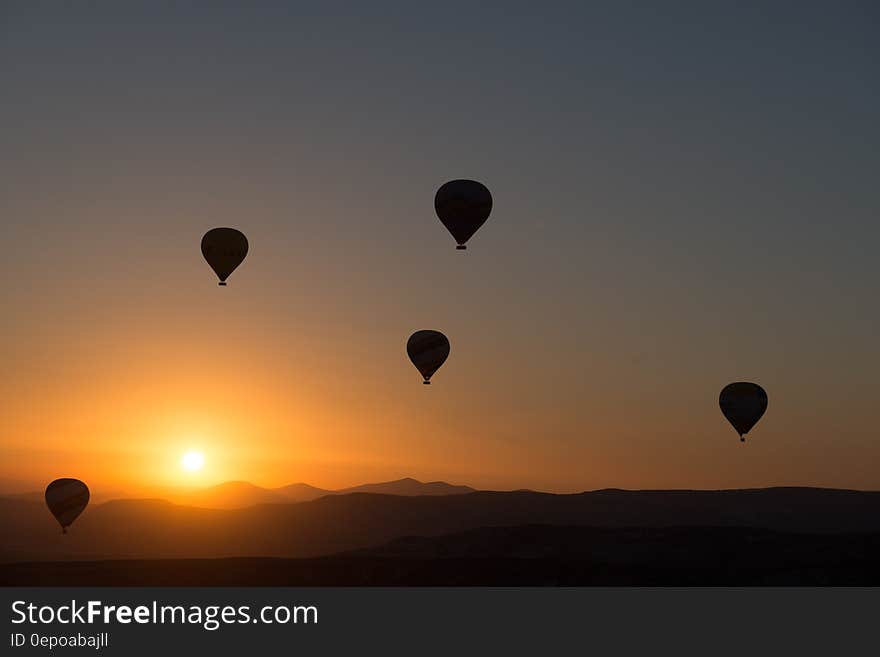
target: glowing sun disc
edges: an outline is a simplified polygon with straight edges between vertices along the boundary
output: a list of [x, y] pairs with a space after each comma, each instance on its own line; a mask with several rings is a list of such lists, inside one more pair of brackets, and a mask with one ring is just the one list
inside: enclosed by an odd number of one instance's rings
[[188, 451], [181, 457], [181, 464], [184, 469], [191, 472], [201, 470], [204, 465], [204, 456], [201, 452], [193, 451]]

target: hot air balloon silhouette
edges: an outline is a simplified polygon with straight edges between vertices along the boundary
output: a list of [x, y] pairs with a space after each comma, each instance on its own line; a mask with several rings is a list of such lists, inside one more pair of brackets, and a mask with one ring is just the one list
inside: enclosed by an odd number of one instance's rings
[[226, 286], [226, 280], [245, 258], [248, 252], [248, 240], [242, 232], [236, 229], [224, 227], [220, 227], [208, 231], [203, 237], [201, 243], [201, 250], [205, 259], [218, 276], [220, 286]]
[[737, 431], [741, 441], [745, 441], [745, 436], [762, 417], [768, 407], [768, 396], [764, 389], [755, 383], [747, 382], [735, 382], [724, 387], [720, 394], [719, 403], [722, 412], [725, 417]]
[[48, 508], [62, 527], [62, 533], [67, 534], [67, 529], [84, 510], [88, 504], [90, 496], [89, 490], [85, 483], [79, 480], [70, 478], [63, 478], [55, 480], [48, 485], [45, 492], [45, 500]]
[[444, 334], [433, 330], [419, 330], [412, 334], [407, 342], [407, 354], [414, 365], [422, 375], [424, 385], [430, 384], [430, 378], [448, 358], [450, 351], [450, 343]]
[[466, 250], [466, 243], [485, 222], [491, 213], [493, 202], [491, 194], [485, 186], [477, 181], [461, 179], [450, 181], [442, 185], [436, 193], [434, 202], [437, 215], [443, 224], [456, 240], [458, 250]]

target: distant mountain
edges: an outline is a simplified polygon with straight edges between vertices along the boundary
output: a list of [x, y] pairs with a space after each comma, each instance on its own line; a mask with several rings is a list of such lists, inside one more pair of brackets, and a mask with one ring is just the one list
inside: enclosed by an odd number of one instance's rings
[[290, 502], [302, 502], [309, 501], [334, 493], [334, 491], [319, 488], [303, 483], [294, 483], [274, 490]]
[[407, 536], [438, 536], [481, 528], [529, 525], [582, 526], [645, 529], [684, 527], [740, 527], [792, 533], [880, 533], [880, 493], [810, 488], [774, 488], [768, 489], [717, 491], [637, 491], [603, 490], [571, 495], [524, 492], [476, 492], [462, 495], [416, 496], [366, 494], [329, 495], [304, 503], [266, 504], [228, 510], [183, 506], [156, 500], [121, 500], [90, 506], [64, 536], [42, 503], [0, 498], [0, 524], [6, 531], [0, 547], [0, 561], [124, 558], [192, 558], [250, 556], [275, 557], [311, 557], [373, 547]]
[[237, 509], [262, 504], [284, 504], [290, 501], [285, 495], [277, 491], [259, 487], [244, 481], [230, 481], [211, 487], [181, 494], [172, 497], [171, 501], [180, 504], [197, 507], [220, 509]]
[[[0, 498], [3, 498], [44, 503], [44, 491], [32, 490], [34, 491], [16, 492], [0, 492]], [[118, 491], [103, 491], [97, 492], [91, 491], [91, 503], [103, 503], [114, 499], [118, 499], [125, 495]]]
[[[323, 489], [303, 483], [296, 483], [273, 489], [257, 486], [247, 481], [231, 481], [200, 489], [156, 489], [148, 493], [149, 499], [164, 499], [179, 504], [203, 508], [224, 509], [239, 509], [262, 504], [276, 504], [305, 502], [329, 495], [342, 495], [361, 492], [381, 494], [409, 496], [430, 495], [435, 496], [464, 494], [474, 492], [472, 487], [452, 485], [441, 481], [423, 483], [410, 477], [393, 481], [367, 484], [336, 490]], [[43, 493], [39, 491], [18, 493], [0, 493], [0, 498], [36, 501], [43, 501]], [[132, 499], [131, 495], [115, 492], [111, 494], [93, 493], [92, 504], [122, 499]]]
[[44, 493], [39, 491], [28, 491], [30, 492], [8, 493], [0, 493], [0, 497], [5, 498], [24, 501], [39, 502], [44, 502]]
[[380, 483], [366, 484], [334, 491], [335, 494], [366, 493], [406, 496], [419, 496], [423, 495], [436, 496], [465, 494], [475, 492], [473, 488], [461, 485], [452, 485], [442, 481], [437, 481], [424, 483], [412, 478], [404, 478], [398, 480]]
[[455, 486], [441, 481], [424, 483], [411, 478], [406, 478], [394, 481], [362, 485], [338, 490], [321, 489], [304, 483], [296, 483], [273, 489], [263, 488], [244, 481], [234, 481], [195, 491], [168, 495], [167, 498], [176, 503], [206, 508], [225, 509], [239, 509], [261, 504], [295, 503], [311, 501], [328, 495], [343, 495], [361, 492], [381, 494], [409, 496], [428, 495], [453, 495], [474, 492], [469, 486]]

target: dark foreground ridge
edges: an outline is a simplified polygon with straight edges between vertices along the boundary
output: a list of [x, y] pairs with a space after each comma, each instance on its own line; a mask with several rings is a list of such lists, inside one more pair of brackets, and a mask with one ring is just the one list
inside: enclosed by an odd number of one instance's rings
[[570, 495], [560, 495], [525, 491], [409, 496], [358, 493], [325, 496], [309, 502], [259, 505], [243, 509], [208, 509], [174, 504], [160, 500], [119, 500], [88, 507], [64, 536], [44, 504], [18, 499], [0, 499], [0, 525], [9, 529], [0, 546], [0, 562], [126, 559], [170, 559], [248, 557], [313, 558], [379, 546], [405, 536], [439, 536], [483, 528], [538, 525], [658, 529], [680, 527], [749, 528], [796, 534], [880, 534], [880, 493], [806, 488], [774, 488], [768, 489], [717, 491], [637, 491], [603, 490]]
[[128, 560], [0, 564], [0, 584], [23, 586], [346, 586], [541, 586], [636, 585], [641, 586], [880, 585], [880, 533], [807, 535], [746, 528], [607, 528], [540, 526], [485, 528], [439, 537], [406, 537], [374, 549], [310, 559], [244, 558], [218, 559]]

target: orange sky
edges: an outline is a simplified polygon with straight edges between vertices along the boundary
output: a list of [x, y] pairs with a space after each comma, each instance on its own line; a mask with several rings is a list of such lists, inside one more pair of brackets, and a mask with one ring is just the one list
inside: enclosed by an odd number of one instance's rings
[[[752, 357], [750, 367], [738, 368], [724, 353], [718, 359], [681, 358], [683, 344], [670, 338], [671, 353], [638, 353], [640, 329], [624, 321], [616, 336], [610, 319], [588, 326], [589, 306], [569, 308], [555, 299], [524, 293], [525, 306], [467, 290], [467, 277], [478, 274], [484, 285], [503, 289], [509, 274], [489, 271], [496, 253], [488, 236], [465, 254], [456, 253], [441, 235], [415, 276], [428, 278], [442, 271], [450, 288], [458, 285], [465, 292], [440, 294], [443, 310], [404, 287], [398, 301], [386, 295], [351, 297], [338, 287], [330, 267], [317, 267], [316, 278], [326, 275], [333, 297], [324, 299], [298, 276], [278, 277], [278, 254], [287, 247], [271, 246], [269, 235], [253, 234], [251, 255], [225, 288], [218, 288], [197, 250], [198, 237], [187, 242], [184, 229], [161, 256], [164, 267], [151, 273], [147, 258], [136, 253], [109, 278], [102, 273], [118, 260], [93, 250], [94, 267], [77, 277], [41, 278], [22, 297], [8, 368], [17, 375], [3, 384], [2, 476], [39, 483], [60, 476], [77, 476], [96, 486], [134, 492], [155, 486], [208, 484], [236, 478], [270, 486], [302, 481], [329, 488], [407, 476], [487, 487], [571, 490], [601, 487], [715, 487], [779, 484], [874, 486], [868, 395], [847, 395], [850, 412], [840, 424], [839, 399], [819, 381], [801, 380]], [[746, 445], [741, 445], [716, 408], [719, 383], [754, 371], [770, 393], [770, 408]], [[440, 327], [451, 337], [452, 355], [427, 388], [405, 357], [404, 345], [410, 330], [424, 326]], [[205, 452], [207, 465], [197, 476], [181, 470], [178, 459], [188, 448]], [[691, 349], [703, 354], [712, 346], [693, 335]], [[542, 318], [571, 312], [567, 323], [543, 323]], [[845, 447], [832, 449], [843, 428], [849, 436]], [[816, 400], [807, 409], [798, 401], [805, 398]]]

